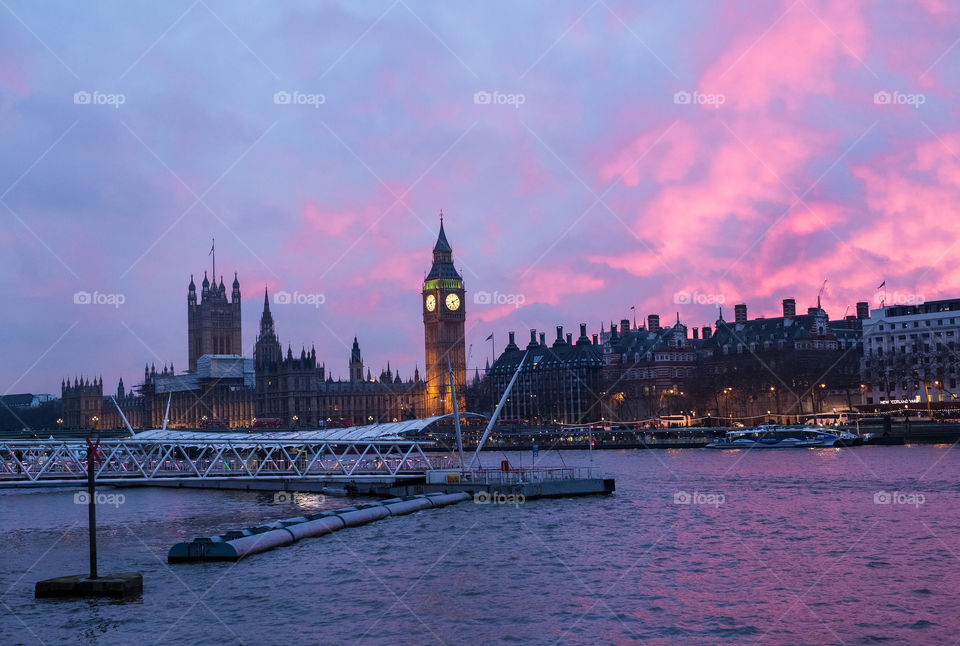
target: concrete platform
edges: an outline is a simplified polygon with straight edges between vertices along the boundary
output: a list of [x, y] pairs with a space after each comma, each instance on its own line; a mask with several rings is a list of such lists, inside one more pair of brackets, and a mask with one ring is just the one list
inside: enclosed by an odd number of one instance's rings
[[475, 482], [429, 483], [414, 485], [405, 484], [396, 486], [389, 491], [393, 495], [407, 495], [419, 493], [426, 493], [463, 491], [472, 495], [483, 493], [495, 496], [521, 496], [526, 500], [533, 500], [537, 499], [612, 494], [616, 489], [615, 479], [611, 478], [595, 477], [558, 480], [548, 480], [537, 482]]
[[142, 579], [142, 574], [138, 572], [109, 574], [90, 580], [86, 574], [61, 577], [40, 581], [35, 584], [35, 598], [126, 598], [140, 596], [143, 588]]

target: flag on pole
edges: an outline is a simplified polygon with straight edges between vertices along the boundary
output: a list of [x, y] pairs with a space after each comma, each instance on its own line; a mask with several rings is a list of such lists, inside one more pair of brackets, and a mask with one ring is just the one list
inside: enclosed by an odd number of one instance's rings
[[492, 340], [493, 338], [493, 334], [491, 333], [492, 334], [485, 339], [486, 340]]
[[886, 283], [885, 280], [877, 287], [878, 290], [884, 288]]

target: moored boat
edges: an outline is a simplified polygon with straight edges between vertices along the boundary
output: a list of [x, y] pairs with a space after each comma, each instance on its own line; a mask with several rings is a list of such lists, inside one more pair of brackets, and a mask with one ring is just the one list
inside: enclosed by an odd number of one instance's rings
[[727, 432], [724, 437], [708, 444], [706, 448], [725, 449], [782, 448], [812, 448], [842, 446], [846, 443], [839, 435], [812, 428], [785, 426], [760, 426]]

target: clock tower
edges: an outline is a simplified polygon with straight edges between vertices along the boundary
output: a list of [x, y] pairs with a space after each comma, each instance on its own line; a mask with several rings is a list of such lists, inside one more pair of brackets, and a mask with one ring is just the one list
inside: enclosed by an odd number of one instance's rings
[[462, 277], [453, 266], [452, 251], [445, 234], [441, 212], [441, 223], [438, 238], [433, 251], [433, 265], [423, 284], [422, 305], [425, 335], [426, 377], [426, 416], [442, 415], [453, 412], [448, 364], [452, 367], [458, 409], [461, 413], [467, 409], [465, 399], [466, 382], [465, 331], [465, 293]]

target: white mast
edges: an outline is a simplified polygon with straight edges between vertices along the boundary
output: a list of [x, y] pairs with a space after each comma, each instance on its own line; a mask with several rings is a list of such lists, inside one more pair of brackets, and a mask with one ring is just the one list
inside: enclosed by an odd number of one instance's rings
[[462, 473], [464, 466], [464, 460], [462, 439], [460, 422], [458, 408], [451, 363], [448, 354], [448, 370], [452, 399], [452, 404], [454, 417], [455, 431], [457, 442], [459, 457], [458, 465]]
[[499, 402], [479, 442], [474, 455], [470, 463], [470, 469], [478, 461], [480, 452], [484, 443], [488, 438], [497, 419], [507, 399], [527, 357], [527, 353], [525, 353], [513, 376]]
[[111, 399], [115, 405], [122, 418], [130, 433], [132, 438], [136, 434], [118, 403], [115, 398], [116, 397], [111, 396]]
[[172, 391], [168, 396], [168, 400], [162, 430], [167, 430], [167, 426], [169, 418], [170, 407], [172, 398]]

